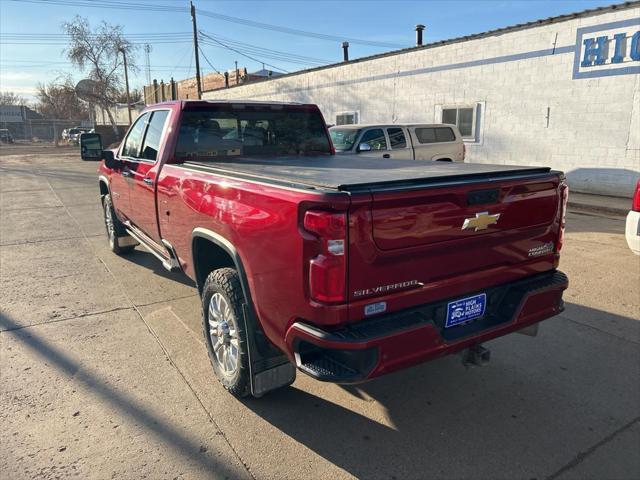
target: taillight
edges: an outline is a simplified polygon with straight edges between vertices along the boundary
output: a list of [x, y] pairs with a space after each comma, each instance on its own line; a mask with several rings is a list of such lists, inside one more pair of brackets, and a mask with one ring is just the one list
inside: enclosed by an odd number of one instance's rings
[[566, 215], [568, 199], [569, 191], [569, 187], [564, 179], [560, 184], [561, 205], [560, 230], [557, 243], [556, 250], [559, 253], [564, 243], [564, 238], [566, 222]]
[[634, 194], [632, 205], [632, 210], [635, 211], [640, 211], [640, 180], [638, 180]]
[[325, 303], [333, 303], [344, 302], [346, 298], [346, 257], [345, 253], [346, 243], [346, 214], [314, 210], [310, 210], [305, 213], [303, 225], [305, 229], [318, 237], [321, 246], [319, 254], [310, 260], [309, 271], [309, 284], [311, 297], [317, 301]]

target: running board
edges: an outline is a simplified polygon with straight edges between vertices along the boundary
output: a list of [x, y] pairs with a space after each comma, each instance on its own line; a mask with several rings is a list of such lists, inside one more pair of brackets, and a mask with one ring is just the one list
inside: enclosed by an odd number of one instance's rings
[[126, 232], [148, 251], [158, 259], [159, 259], [166, 270], [170, 272], [178, 272], [182, 270], [176, 256], [173, 248], [170, 243], [163, 240], [163, 244], [168, 251], [170, 256], [168, 258], [151, 245], [144, 235], [138, 232], [127, 223], [126, 228]]

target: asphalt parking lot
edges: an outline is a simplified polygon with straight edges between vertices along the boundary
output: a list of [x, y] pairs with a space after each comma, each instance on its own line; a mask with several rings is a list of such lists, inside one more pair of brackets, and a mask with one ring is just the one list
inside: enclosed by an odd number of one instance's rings
[[568, 229], [561, 267], [570, 277], [566, 312], [542, 325], [537, 339], [515, 334], [489, 343], [493, 361], [485, 368], [466, 370], [457, 357], [444, 358], [354, 388], [316, 382], [300, 374], [293, 386], [258, 400], [239, 401], [224, 392], [213, 376], [202, 340], [198, 296], [189, 279], [165, 272], [152, 255], [140, 250], [120, 258], [109, 252], [102, 221], [94, 163], [82, 162], [73, 148], [0, 148], [0, 476], [4, 478], [269, 478], [492, 479], [640, 479], [640, 260], [626, 248], [623, 218], [572, 212], [568, 214]]

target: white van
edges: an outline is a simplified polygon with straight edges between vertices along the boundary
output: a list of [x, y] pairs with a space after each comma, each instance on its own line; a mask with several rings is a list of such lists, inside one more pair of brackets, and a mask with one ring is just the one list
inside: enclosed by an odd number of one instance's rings
[[369, 158], [384, 158], [463, 162], [465, 157], [465, 146], [461, 135], [456, 126], [447, 124], [379, 125], [353, 125], [332, 126], [329, 130], [331, 138], [337, 154], [355, 154]]

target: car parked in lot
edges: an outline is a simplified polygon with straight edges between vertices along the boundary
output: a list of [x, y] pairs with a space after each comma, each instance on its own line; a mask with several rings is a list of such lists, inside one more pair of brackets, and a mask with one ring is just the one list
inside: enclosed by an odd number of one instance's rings
[[81, 127], [76, 127], [67, 130], [63, 130], [63, 134], [62, 135], [65, 140], [69, 142], [77, 145], [80, 139], [80, 135], [84, 133], [91, 133], [95, 131], [91, 128]]
[[394, 124], [390, 125], [350, 125], [334, 126], [329, 129], [332, 141], [337, 153], [341, 155], [356, 155], [368, 158], [390, 158], [404, 160], [420, 160], [464, 162], [466, 148], [460, 133], [455, 125], [441, 124], [401, 125]]
[[0, 143], [14, 144], [14, 139], [11, 133], [8, 129], [0, 129]]
[[632, 206], [626, 217], [626, 228], [625, 230], [627, 243], [632, 252], [640, 256], [640, 180], [638, 180], [636, 186], [632, 202]]
[[82, 159], [99, 159], [98, 180], [109, 244], [114, 253], [124, 255], [139, 244], [159, 259], [167, 270], [185, 272], [195, 283], [201, 295], [205, 341], [216, 376], [228, 391], [237, 396], [258, 395], [293, 382], [296, 368], [317, 379], [336, 383], [356, 383], [458, 351], [469, 364], [483, 364], [490, 354], [480, 343], [515, 331], [533, 332], [537, 323], [563, 311], [562, 295], [569, 281], [557, 268], [562, 245], [568, 191], [563, 173], [540, 167], [431, 162], [383, 158], [373, 166], [370, 158], [335, 156], [322, 115], [316, 105], [227, 101], [174, 101], [147, 107], [135, 121], [117, 151], [103, 150], [99, 134], [84, 134], [81, 138]]

